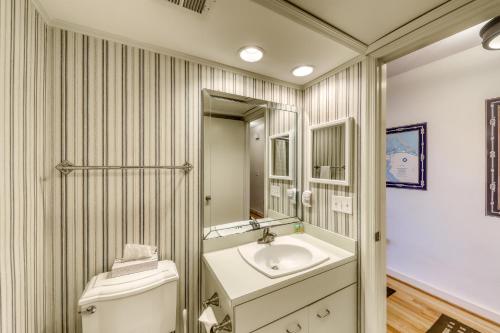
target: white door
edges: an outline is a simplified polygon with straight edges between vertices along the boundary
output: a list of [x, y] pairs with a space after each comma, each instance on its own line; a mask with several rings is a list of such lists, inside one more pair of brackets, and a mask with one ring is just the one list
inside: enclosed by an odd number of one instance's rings
[[250, 135], [249, 139], [250, 153], [250, 210], [264, 217], [265, 177], [265, 151], [266, 147], [265, 120], [263, 117], [250, 123]]
[[246, 132], [245, 121], [210, 117], [204, 117], [204, 165], [205, 179], [204, 186], [205, 208], [204, 213], [206, 224], [213, 226], [236, 221], [247, 220], [249, 212], [246, 211], [245, 201], [248, 197], [245, 193], [245, 184], [248, 171], [245, 164], [246, 148], [245, 136]]

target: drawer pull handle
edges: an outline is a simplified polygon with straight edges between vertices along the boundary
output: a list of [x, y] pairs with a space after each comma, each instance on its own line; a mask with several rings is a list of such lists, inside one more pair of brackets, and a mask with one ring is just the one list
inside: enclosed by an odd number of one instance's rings
[[286, 329], [286, 332], [289, 333], [297, 333], [301, 331], [302, 329], [301, 325], [300, 324], [296, 324], [296, 328], [298, 329], [292, 331], [288, 329]]
[[315, 315], [320, 319], [322, 319], [329, 316], [331, 314], [329, 310], [327, 309], [324, 310], [326, 311], [322, 314], [319, 313]]

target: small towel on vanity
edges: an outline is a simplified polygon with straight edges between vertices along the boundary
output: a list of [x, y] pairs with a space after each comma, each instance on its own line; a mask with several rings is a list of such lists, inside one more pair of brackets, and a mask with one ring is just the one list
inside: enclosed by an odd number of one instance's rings
[[212, 308], [211, 307], [207, 307], [202, 313], [200, 317], [199, 316], [199, 321], [203, 324], [205, 328], [207, 333], [210, 333], [212, 327], [218, 324], [215, 314]]

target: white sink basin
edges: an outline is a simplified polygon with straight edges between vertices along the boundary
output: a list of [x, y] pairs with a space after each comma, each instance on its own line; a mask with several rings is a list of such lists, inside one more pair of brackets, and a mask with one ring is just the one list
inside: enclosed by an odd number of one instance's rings
[[289, 236], [276, 237], [275, 241], [268, 245], [254, 242], [238, 247], [238, 251], [244, 260], [250, 265], [260, 272], [271, 278], [276, 278], [295, 273], [305, 270], [320, 264], [330, 258], [325, 253], [314, 246], [302, 240]]

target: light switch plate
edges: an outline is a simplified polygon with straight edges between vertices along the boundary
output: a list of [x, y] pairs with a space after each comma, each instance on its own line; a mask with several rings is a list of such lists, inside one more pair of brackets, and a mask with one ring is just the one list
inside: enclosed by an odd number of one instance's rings
[[276, 197], [280, 197], [281, 195], [281, 190], [280, 186], [276, 185], [271, 185], [270, 188], [270, 195]]
[[341, 197], [342, 209], [340, 210], [344, 213], [348, 214], [352, 214], [352, 197]]
[[348, 197], [338, 196], [332, 195], [332, 210], [338, 212], [349, 214], [352, 214], [352, 197]]
[[342, 212], [342, 204], [341, 197], [333, 195], [332, 196], [332, 209], [333, 211]]

